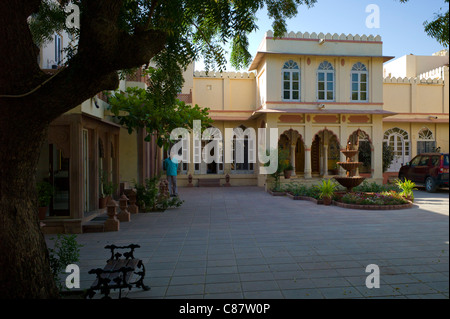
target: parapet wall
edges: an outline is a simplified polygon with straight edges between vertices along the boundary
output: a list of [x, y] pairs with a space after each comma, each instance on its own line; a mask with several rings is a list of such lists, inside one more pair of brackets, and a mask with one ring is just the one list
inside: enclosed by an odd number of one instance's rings
[[[329, 33], [323, 34], [325, 33], [321, 33], [311, 32], [313, 33], [305, 32], [306, 33], [298, 32], [294, 32], [293, 31], [284, 34], [282, 38], [299, 39], [321, 39], [330, 40], [353, 41], [358, 41], [381, 42], [381, 36], [377, 35], [376, 36], [372, 35], [361, 35], [356, 34], [356, 35], [349, 34], [347, 35], [343, 34], [339, 35], [336, 33], [333, 34]], [[266, 32], [266, 37], [270, 38], [274, 37], [274, 33], [270, 30]]]
[[215, 78], [220, 78], [241, 79], [251, 79], [255, 78], [255, 73], [253, 72], [220, 72], [212, 71], [208, 72], [204, 71], [195, 71], [194, 73], [194, 77]]

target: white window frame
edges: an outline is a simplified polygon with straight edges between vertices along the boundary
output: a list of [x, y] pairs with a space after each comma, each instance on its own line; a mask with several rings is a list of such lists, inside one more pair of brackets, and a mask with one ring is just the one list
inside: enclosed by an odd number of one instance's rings
[[62, 61], [62, 37], [58, 34], [56, 32], [55, 37], [55, 58], [55, 64], [59, 66]]
[[[354, 64], [351, 71], [350, 76], [350, 98], [351, 102], [368, 102], [369, 100], [369, 74], [367, 68], [363, 63], [359, 62], [355, 64]], [[364, 73], [366, 76], [366, 90], [364, 91], [361, 90], [361, 84], [364, 82], [361, 82], [361, 77]], [[357, 91], [353, 91], [353, 84], [357, 83], [357, 87]], [[366, 99], [361, 99], [361, 93], [365, 93], [366, 95]], [[353, 75], [357, 75], [358, 79], [357, 82], [355, 82], [353, 79]], [[357, 93], [357, 95], [358, 95], [356, 100], [353, 99], [353, 93]]]
[[[300, 68], [296, 62], [292, 60], [288, 60], [290, 61], [285, 62], [282, 69], [281, 76], [282, 88], [281, 86], [282, 96], [282, 100], [285, 101], [300, 101], [301, 99], [301, 72]], [[293, 79], [293, 74], [296, 74], [294, 73], [298, 74], [298, 90], [294, 90], [293, 87], [294, 80]], [[289, 82], [289, 90], [286, 90], [284, 87], [285, 82]], [[285, 80], [284, 77], [285, 73], [289, 73], [289, 80]], [[294, 92], [298, 92], [298, 98], [296, 99], [293, 98], [293, 94]], [[285, 92], [286, 92], [289, 91], [289, 97], [287, 100], [285, 97]]]
[[[335, 91], [336, 83], [336, 78], [334, 69], [333, 65], [329, 62], [327, 61], [323, 61], [319, 66], [318, 70], [317, 71], [317, 101], [322, 102], [334, 102], [336, 99], [336, 89]], [[320, 72], [324, 74], [324, 90], [320, 90], [319, 87], [319, 82], [323, 82], [319, 80], [319, 76]], [[329, 81], [328, 80], [328, 74], [332, 74], [333, 78], [332, 82], [333, 86], [333, 87], [332, 91], [331, 91], [327, 89]], [[327, 98], [328, 92], [332, 92], [333, 93], [333, 97], [334, 98], [330, 99]], [[324, 99], [320, 99], [319, 93], [323, 91], [324, 93]]]

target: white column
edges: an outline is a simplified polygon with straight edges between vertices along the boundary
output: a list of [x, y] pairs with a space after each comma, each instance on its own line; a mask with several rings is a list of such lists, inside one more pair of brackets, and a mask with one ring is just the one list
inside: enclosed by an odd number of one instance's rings
[[290, 160], [291, 164], [293, 167], [293, 171], [291, 176], [296, 176], [295, 170], [296, 172], [295, 165], [295, 152], [296, 146], [295, 144], [291, 144], [291, 150], [290, 148], [291, 155], [290, 153], [291, 157]]
[[312, 178], [311, 169], [311, 145], [305, 145], [305, 161], [304, 178], [306, 179], [310, 179]]
[[323, 148], [323, 177], [328, 176], [328, 145], [324, 145]]

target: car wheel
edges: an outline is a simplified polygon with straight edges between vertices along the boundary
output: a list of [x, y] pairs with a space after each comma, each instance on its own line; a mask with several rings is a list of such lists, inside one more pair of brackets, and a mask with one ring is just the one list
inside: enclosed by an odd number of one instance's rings
[[426, 182], [425, 180], [425, 185], [426, 191], [432, 193], [436, 191], [437, 187], [435, 182], [433, 178], [431, 177], [427, 177]]

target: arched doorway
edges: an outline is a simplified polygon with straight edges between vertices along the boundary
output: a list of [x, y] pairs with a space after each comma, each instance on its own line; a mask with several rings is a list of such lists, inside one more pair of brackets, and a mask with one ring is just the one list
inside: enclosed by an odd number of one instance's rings
[[359, 168], [359, 173], [371, 174], [372, 170], [373, 145], [369, 135], [365, 131], [358, 129], [351, 134], [347, 142], [358, 146], [358, 156], [355, 160], [360, 162], [363, 164]]
[[291, 129], [283, 132], [280, 137], [279, 142], [279, 149], [287, 150], [289, 152], [290, 164], [294, 167], [295, 175], [298, 173], [303, 174], [305, 170], [305, 153], [304, 142], [302, 136], [298, 131]]
[[339, 161], [340, 143], [338, 138], [335, 133], [327, 129], [323, 129], [315, 134], [312, 142], [311, 149], [311, 170], [313, 175], [320, 175], [325, 176], [329, 174], [335, 174], [336, 163]]
[[398, 172], [402, 165], [410, 160], [410, 141], [408, 132], [404, 130], [397, 127], [395, 127], [386, 131], [384, 135], [383, 143], [388, 145], [394, 154], [394, 158], [391, 163], [387, 170], [389, 172]]

